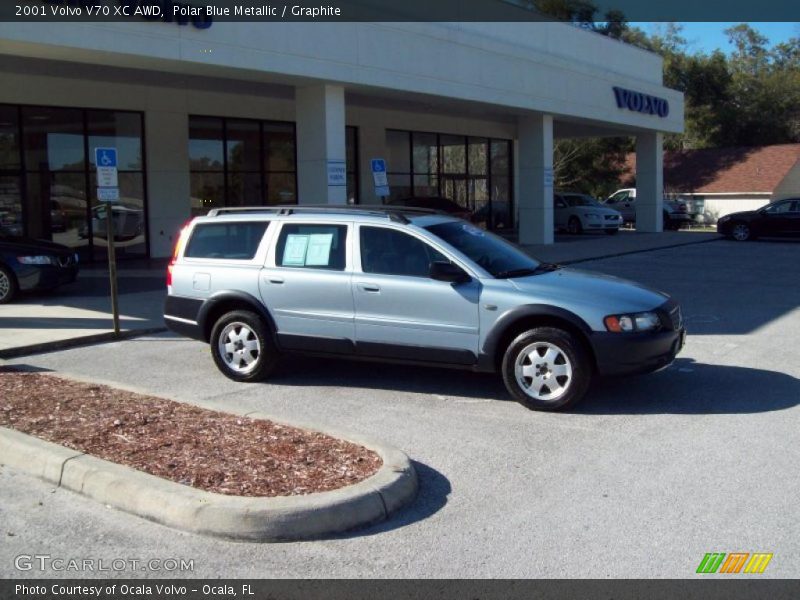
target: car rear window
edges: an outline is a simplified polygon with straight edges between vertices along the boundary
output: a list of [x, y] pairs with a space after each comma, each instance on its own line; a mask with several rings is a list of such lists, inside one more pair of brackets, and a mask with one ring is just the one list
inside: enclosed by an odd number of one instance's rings
[[242, 222], [206, 223], [196, 225], [187, 246], [184, 256], [188, 258], [196, 258], [242, 260], [250, 260], [254, 258], [269, 222], [260, 221], [258, 222]]

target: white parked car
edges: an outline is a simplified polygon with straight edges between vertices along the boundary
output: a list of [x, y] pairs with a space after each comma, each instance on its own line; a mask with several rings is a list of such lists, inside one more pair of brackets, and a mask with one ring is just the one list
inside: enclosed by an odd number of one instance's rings
[[565, 230], [572, 234], [579, 234], [585, 231], [603, 231], [610, 235], [617, 234], [623, 222], [623, 217], [619, 211], [604, 206], [590, 196], [585, 194], [566, 192], [555, 192], [554, 197], [554, 203], [555, 225], [557, 229]]

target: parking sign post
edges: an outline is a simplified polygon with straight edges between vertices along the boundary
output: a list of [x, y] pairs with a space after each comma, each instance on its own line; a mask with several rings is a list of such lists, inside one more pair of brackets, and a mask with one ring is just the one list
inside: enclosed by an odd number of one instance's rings
[[105, 215], [111, 300], [114, 335], [120, 335], [120, 324], [118, 302], [118, 294], [116, 260], [114, 239], [113, 204], [119, 201], [118, 175], [117, 164], [117, 152], [115, 148], [95, 148], [95, 163], [97, 171], [97, 200], [105, 204]]

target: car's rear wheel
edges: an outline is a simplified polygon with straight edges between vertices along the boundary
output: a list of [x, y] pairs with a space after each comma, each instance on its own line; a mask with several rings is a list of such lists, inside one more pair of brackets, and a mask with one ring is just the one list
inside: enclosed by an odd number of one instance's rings
[[734, 240], [739, 241], [747, 241], [753, 238], [752, 231], [746, 223], [738, 222], [733, 224], [731, 228], [731, 236]]
[[213, 358], [220, 371], [232, 380], [243, 382], [261, 381], [268, 377], [275, 365], [278, 355], [271, 338], [267, 324], [261, 316], [251, 311], [240, 310], [227, 313], [218, 319], [212, 330], [210, 344]]
[[513, 397], [527, 407], [536, 410], [552, 411], [563, 410], [575, 404], [585, 395], [592, 377], [591, 363], [588, 354], [579, 340], [569, 332], [554, 327], [539, 327], [521, 333], [509, 344], [502, 361], [502, 375], [506, 387]]
[[12, 271], [4, 266], [0, 265], [0, 304], [3, 304], [11, 302], [18, 292], [18, 287], [16, 279]]
[[569, 219], [567, 227], [569, 233], [575, 235], [580, 234], [583, 229], [582, 223], [578, 217], [573, 216]]

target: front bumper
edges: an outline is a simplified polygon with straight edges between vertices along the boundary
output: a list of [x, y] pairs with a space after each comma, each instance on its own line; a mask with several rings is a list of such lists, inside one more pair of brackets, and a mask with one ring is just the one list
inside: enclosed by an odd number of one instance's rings
[[79, 269], [78, 264], [72, 264], [67, 267], [47, 265], [25, 265], [18, 269], [16, 274], [20, 289], [24, 291], [39, 290], [49, 290], [65, 284], [72, 283], [77, 277]]
[[590, 337], [596, 359], [598, 373], [603, 376], [613, 376], [649, 373], [663, 368], [671, 364], [684, 345], [686, 333], [684, 328], [676, 330], [641, 333], [595, 333]]

